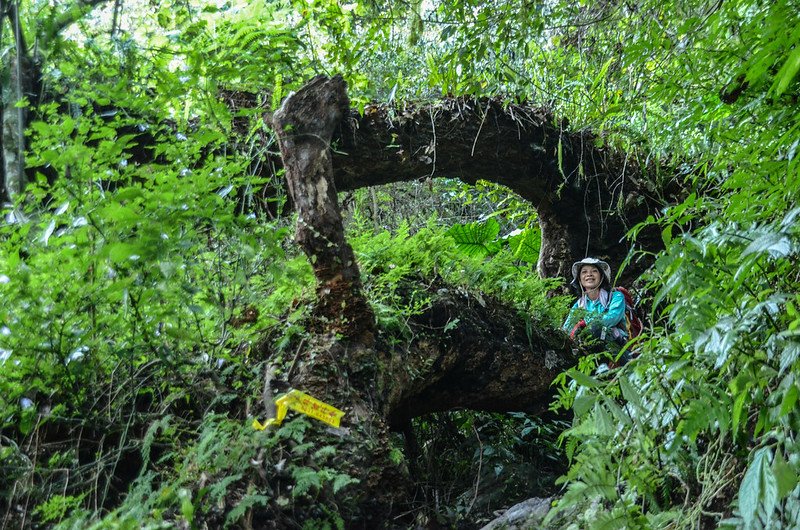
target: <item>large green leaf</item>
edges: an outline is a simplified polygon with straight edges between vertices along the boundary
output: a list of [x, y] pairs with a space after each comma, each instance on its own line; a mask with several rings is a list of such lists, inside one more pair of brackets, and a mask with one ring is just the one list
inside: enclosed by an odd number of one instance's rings
[[485, 221], [453, 225], [446, 233], [453, 238], [458, 249], [462, 252], [470, 256], [476, 256], [481, 257], [493, 254], [499, 250], [500, 246], [496, 239], [499, 233], [500, 227], [498, 222], [495, 218], [490, 218]]
[[739, 489], [739, 504], [740, 514], [749, 528], [755, 521], [760, 507], [762, 512], [768, 516], [773, 512], [778, 500], [778, 484], [770, 463], [773, 451], [768, 447], [764, 447], [757, 450], [749, 467], [746, 472]]
[[796, 45], [795, 49], [790, 54], [776, 76], [771, 89], [779, 96], [784, 93], [792, 81], [800, 70], [800, 45]]
[[526, 229], [508, 238], [510, 249], [515, 258], [519, 259], [528, 263], [537, 263], [541, 246], [541, 232], [539, 227]]

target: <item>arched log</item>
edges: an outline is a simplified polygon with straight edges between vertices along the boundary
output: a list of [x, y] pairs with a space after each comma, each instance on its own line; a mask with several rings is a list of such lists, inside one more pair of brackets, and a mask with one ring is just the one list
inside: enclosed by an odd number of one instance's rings
[[[507, 105], [496, 99], [449, 98], [427, 106], [367, 106], [362, 114], [352, 111], [343, 120], [334, 138], [333, 164], [336, 186], [339, 191], [399, 181], [441, 177], [457, 178], [470, 185], [482, 179], [504, 185], [531, 202], [538, 211], [542, 233], [542, 249], [538, 269], [543, 277], [567, 277], [571, 263], [589, 255], [603, 257], [616, 265], [622, 263], [630, 251], [625, 235], [629, 228], [663, 205], [663, 201], [648, 189], [637, 165], [611, 150], [597, 147], [595, 137], [588, 131], [568, 132], [566, 124], [557, 120], [546, 110], [526, 105]], [[657, 234], [647, 233], [639, 241], [650, 249], [659, 245]], [[629, 269], [629, 276], [636, 276], [646, 264]]]

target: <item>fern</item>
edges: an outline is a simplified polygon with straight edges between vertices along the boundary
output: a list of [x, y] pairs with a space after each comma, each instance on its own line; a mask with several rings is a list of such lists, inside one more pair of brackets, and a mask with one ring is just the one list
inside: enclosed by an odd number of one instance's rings
[[[242, 50], [249, 50], [252, 44], [257, 40], [261, 40], [263, 46], [263, 41], [267, 41], [269, 36], [263, 27], [254, 21], [246, 20], [232, 25], [232, 29], [236, 32], [231, 36], [231, 44], [236, 47]], [[255, 48], [261, 47], [257, 45]]]
[[622, 529], [631, 530], [637, 527], [630, 524], [630, 519], [627, 514], [621, 514], [616, 510], [612, 512], [606, 512], [598, 514], [596, 521], [591, 527], [592, 530], [620, 530]]
[[336, 494], [341, 490], [347, 486], [353, 484], [359, 483], [359, 480], [349, 476], [346, 474], [338, 473], [334, 475], [332, 486], [334, 494]]
[[145, 470], [148, 466], [150, 461], [150, 451], [156, 435], [159, 429], [163, 431], [166, 430], [170, 423], [172, 416], [169, 414], [153, 422], [148, 428], [142, 441], [142, 445], [141, 452], [143, 461], [141, 468]]
[[298, 466], [292, 469], [292, 476], [295, 482], [295, 484], [292, 490], [292, 497], [296, 498], [305, 494], [312, 490], [317, 491], [322, 487], [322, 480], [320, 472], [311, 468]]
[[218, 503], [227, 496], [229, 486], [242, 478], [242, 474], [240, 473], [230, 475], [226, 476], [208, 488], [207, 495], [213, 503]]
[[247, 493], [227, 515], [225, 519], [225, 528], [228, 528], [235, 524], [248, 510], [255, 506], [267, 506], [270, 497], [263, 495]]
[[332, 456], [336, 454], [336, 447], [331, 445], [327, 445], [320, 448], [313, 453], [314, 459], [318, 461], [323, 461]]

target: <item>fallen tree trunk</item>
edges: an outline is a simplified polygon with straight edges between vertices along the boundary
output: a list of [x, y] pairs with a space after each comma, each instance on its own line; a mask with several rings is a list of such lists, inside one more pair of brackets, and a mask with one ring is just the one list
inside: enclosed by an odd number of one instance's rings
[[312, 264], [317, 280], [317, 303], [308, 328], [313, 332], [285, 383], [338, 406], [346, 412], [341, 432], [340, 451], [349, 463], [343, 467], [360, 481], [356, 487], [359, 507], [349, 526], [375, 527], [385, 525], [408, 491], [408, 483], [397, 462], [391, 458], [390, 429], [402, 426], [412, 418], [430, 412], [464, 408], [499, 411], [520, 410], [540, 411], [550, 403], [550, 383], [572, 358], [564, 335], [545, 328], [526, 332], [525, 320], [516, 311], [489, 299], [479, 302], [462, 292], [431, 286], [434, 303], [411, 323], [417, 337], [407, 349], [390, 348], [377, 339], [374, 318], [361, 289], [358, 268], [349, 245], [345, 240], [334, 186], [330, 142], [335, 127], [349, 107], [343, 79], [318, 77], [287, 98], [273, 119], [284, 162], [289, 189], [298, 214], [296, 238]]
[[[471, 184], [483, 179], [504, 185], [531, 202], [537, 210], [542, 234], [542, 245], [538, 267], [542, 277], [568, 277], [570, 264], [588, 255], [602, 257], [615, 264], [623, 263], [630, 250], [624, 234], [634, 225], [663, 207], [668, 197], [678, 192], [678, 188], [657, 190], [642, 174], [644, 170], [627, 157], [597, 146], [596, 138], [588, 131], [568, 132], [566, 123], [557, 120], [545, 110], [525, 105], [508, 105], [499, 100], [450, 98], [428, 106], [367, 106], [362, 115], [352, 110], [341, 123], [334, 140], [334, 177], [339, 191], [392, 182], [442, 177], [455, 178]], [[661, 245], [658, 232], [640, 233], [639, 244], [650, 251]], [[629, 277], [636, 277], [649, 264], [643, 263], [628, 270]]]
[[427, 413], [459, 409], [490, 411], [522, 411], [540, 414], [551, 402], [551, 383], [556, 376], [574, 361], [566, 335], [556, 330], [527, 324], [523, 315], [491, 298], [485, 297], [479, 300], [460, 290], [450, 290], [441, 288], [431, 288], [432, 304], [426, 311], [412, 319], [411, 324], [417, 338], [405, 358], [393, 359], [389, 389], [384, 408], [385, 416], [393, 427], [398, 427], [408, 420]]

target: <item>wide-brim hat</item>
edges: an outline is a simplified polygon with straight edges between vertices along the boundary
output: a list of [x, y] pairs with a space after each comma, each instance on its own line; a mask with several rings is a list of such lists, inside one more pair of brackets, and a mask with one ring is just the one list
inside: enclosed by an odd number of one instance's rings
[[602, 260], [591, 257], [587, 257], [577, 262], [572, 265], [572, 273], [573, 279], [572, 283], [577, 285], [579, 283], [578, 276], [581, 268], [585, 265], [591, 265], [596, 267], [601, 270], [605, 278], [609, 285], [611, 284], [611, 269], [608, 263]]

